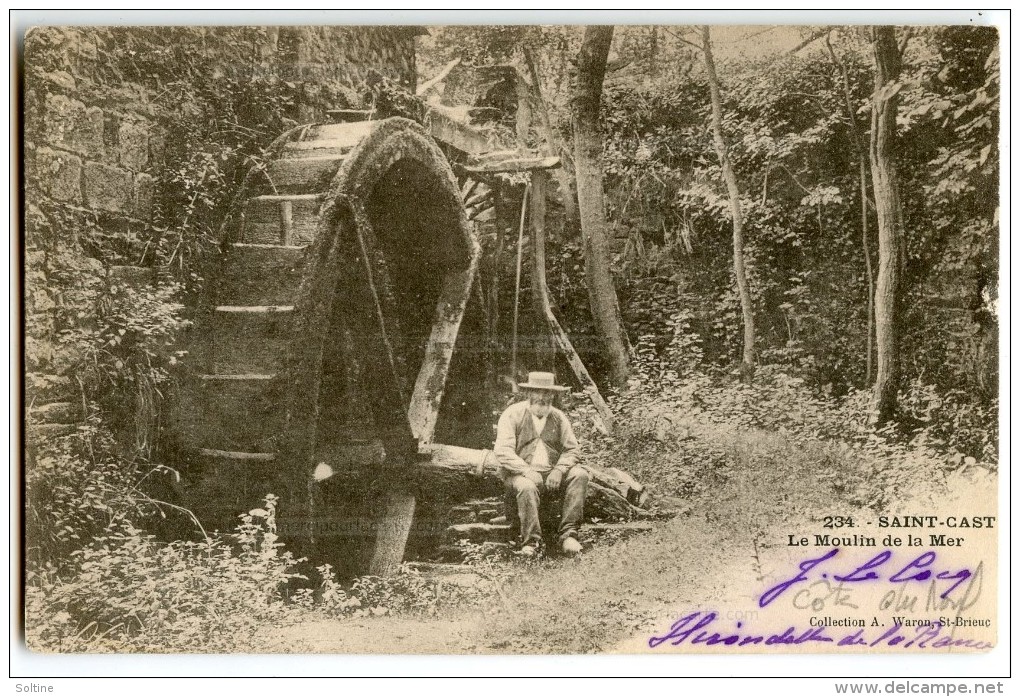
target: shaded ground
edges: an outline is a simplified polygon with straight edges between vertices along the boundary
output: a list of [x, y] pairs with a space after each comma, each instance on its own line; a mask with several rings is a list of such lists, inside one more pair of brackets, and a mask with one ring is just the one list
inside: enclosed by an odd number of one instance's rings
[[[734, 434], [723, 449], [725, 464], [713, 463], [710, 471], [686, 473], [704, 483], [689, 499], [689, 512], [660, 524], [652, 531], [619, 542], [589, 547], [578, 559], [552, 558], [526, 564], [500, 586], [487, 607], [470, 610], [446, 610], [431, 618], [407, 616], [328, 619], [318, 616], [265, 633], [273, 638], [259, 645], [260, 652], [490, 654], [552, 653], [578, 654], [646, 651], [649, 635], [666, 633], [674, 620], [693, 609], [719, 611], [731, 626], [750, 616], [759, 624], [785, 622], [792, 613], [806, 621], [808, 612], [793, 613], [789, 595], [762, 616], [757, 601], [763, 590], [788, 577], [808, 550], [787, 545], [788, 534], [809, 535], [822, 531], [822, 514], [855, 515], [859, 521], [875, 520], [876, 514], [853, 502], [854, 490], [839, 496], [828, 483], [836, 471], [845, 481], [847, 461], [825, 457], [818, 447], [792, 444], [779, 435], [760, 433]], [[929, 511], [939, 508], [972, 514], [995, 511], [995, 475], [983, 471], [952, 476], [945, 483], [943, 501], [933, 500], [931, 482], [919, 477], [912, 494], [899, 497], [899, 508]], [[994, 573], [994, 557], [991, 553], [989, 571]]]
[[[718, 602], [741, 594], [733, 582], [743, 575], [738, 569], [747, 567], [750, 547], [733, 538], [720, 537], [718, 529], [691, 515], [665, 522], [657, 530], [611, 545], [592, 548], [577, 559], [547, 559], [503, 588], [504, 601], [497, 594], [490, 608], [464, 612], [452, 612], [438, 618], [385, 617], [344, 620], [311, 620], [275, 631], [272, 643], [262, 647], [265, 651], [344, 653], [588, 653], [607, 649], [673, 608], [681, 608], [696, 602]], [[716, 559], [709, 573], [705, 565], [685, 563], [684, 559]]]

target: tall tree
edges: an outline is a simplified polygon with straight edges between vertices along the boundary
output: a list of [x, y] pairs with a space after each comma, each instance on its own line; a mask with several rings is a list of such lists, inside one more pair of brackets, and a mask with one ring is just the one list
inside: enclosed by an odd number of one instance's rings
[[897, 323], [899, 319], [900, 285], [905, 242], [903, 216], [896, 165], [898, 93], [903, 84], [899, 82], [902, 64], [902, 51], [897, 42], [894, 26], [883, 26], [870, 29], [874, 56], [874, 91], [871, 118], [871, 132], [869, 152], [877, 217], [879, 245], [879, 265], [876, 285], [875, 304], [877, 367], [872, 403], [874, 419], [879, 425], [891, 420], [896, 412], [899, 381], [899, 340]]
[[729, 149], [722, 127], [722, 100], [719, 80], [713, 56], [709, 26], [702, 26], [702, 51], [709, 83], [711, 103], [711, 121], [715, 147], [728, 193], [731, 211], [733, 236], [733, 268], [741, 307], [744, 329], [744, 338], [741, 367], [741, 377], [746, 381], [752, 379], [755, 368], [755, 327], [751, 294], [746, 274], [744, 248], [743, 219], [738, 182], [729, 155]]
[[604, 348], [604, 353], [610, 368], [610, 382], [619, 387], [625, 386], [629, 371], [629, 346], [622, 324], [617, 296], [610, 269], [610, 251], [605, 210], [601, 163], [603, 142], [599, 120], [600, 104], [607, 59], [613, 34], [613, 26], [591, 26], [586, 28], [577, 61], [577, 69], [571, 101], [571, 115], [579, 210], [585, 255], [586, 283], [595, 326]]
[[825, 40], [825, 44], [832, 61], [839, 69], [842, 77], [843, 91], [848, 121], [858, 159], [859, 176], [862, 247], [865, 264], [866, 278], [868, 286], [866, 354], [866, 366], [865, 383], [870, 384], [873, 372], [873, 356], [875, 279], [872, 265], [869, 236], [868, 167], [868, 156], [857, 120], [857, 111], [854, 107], [848, 70], [845, 62], [838, 58], [827, 33]]

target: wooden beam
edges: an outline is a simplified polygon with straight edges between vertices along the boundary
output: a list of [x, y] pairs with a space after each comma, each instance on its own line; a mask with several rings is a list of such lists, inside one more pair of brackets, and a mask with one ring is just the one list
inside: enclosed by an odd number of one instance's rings
[[280, 241], [282, 245], [289, 246], [292, 244], [293, 236], [293, 214], [292, 201], [285, 199], [280, 201], [280, 214], [281, 228]]
[[531, 187], [530, 182], [526, 187], [522, 201], [519, 229], [516, 252], [516, 269], [512, 331], [511, 372], [511, 376], [514, 381], [514, 391], [517, 390], [517, 359], [518, 337], [519, 302], [523, 249], [523, 241], [527, 207], [529, 202], [529, 194]]
[[231, 314], [279, 314], [294, 313], [294, 305], [284, 305], [264, 306], [246, 305], [242, 306], [222, 305], [215, 307], [215, 312]]
[[[533, 309], [537, 317], [545, 318], [545, 307], [546, 301], [543, 295], [547, 287], [546, 270], [545, 240], [546, 194], [549, 175], [545, 170], [537, 170], [531, 173], [532, 195], [531, 217], [532, 261], [531, 286]], [[550, 336], [536, 337], [533, 346], [536, 370], [553, 371], [555, 367], [555, 347]]]
[[385, 511], [375, 519], [378, 521], [375, 531], [375, 544], [368, 571], [369, 575], [380, 576], [392, 575], [403, 561], [406, 544], [410, 531], [415, 509], [415, 496], [399, 492], [390, 492], [386, 494], [384, 503]]
[[486, 189], [464, 200], [463, 206], [468, 207], [474, 206], [484, 201], [493, 197], [493, 191], [486, 186]]
[[473, 474], [480, 477], [497, 473], [498, 462], [493, 452], [489, 450], [483, 450], [440, 444], [431, 444], [420, 447], [419, 452], [429, 458], [418, 465], [426, 470], [465, 473]]
[[370, 370], [366, 372], [374, 380], [372, 405], [375, 418], [375, 429], [386, 453], [380, 470], [375, 473], [382, 495], [371, 507], [375, 535], [374, 546], [369, 566], [369, 574], [382, 576], [392, 574], [402, 561], [415, 510], [415, 496], [408, 491], [403, 479], [414, 462], [417, 449], [414, 435], [407, 418], [410, 396], [406, 384], [407, 371], [400, 341], [402, 335], [399, 324], [396, 301], [385, 255], [378, 245], [367, 216], [363, 210], [356, 210], [356, 240], [364, 282], [359, 294], [366, 299], [367, 312], [357, 312], [361, 326], [352, 328], [360, 333], [366, 343], [359, 346]]
[[335, 119], [342, 123], [360, 122], [370, 120], [374, 117], [376, 113], [374, 109], [363, 110], [345, 109], [331, 109], [326, 112], [328, 117]]
[[[614, 429], [614, 418], [612, 413], [573, 346], [568, 336], [559, 323], [551, 307], [548, 295], [548, 288], [543, 270], [534, 280], [534, 289], [537, 293], [537, 301], [556, 344], [566, 357], [582, 388], [595, 408], [606, 434], [611, 435]], [[540, 252], [536, 243], [536, 252], [544, 256], [544, 225], [536, 217], [532, 224], [536, 240], [541, 240], [542, 248]], [[532, 189], [534, 195], [544, 194], [545, 173], [535, 172], [536, 177], [540, 184]]]
[[471, 173], [500, 173], [519, 172], [555, 168], [561, 165], [560, 158], [555, 156], [537, 157], [524, 156], [489, 162], [481, 162], [463, 166], [464, 170]]
[[[628, 474], [614, 468], [605, 470], [590, 464], [582, 465], [590, 476], [589, 495], [597, 510], [610, 512], [628, 517], [648, 514], [642, 508], [648, 501], [648, 490]], [[423, 471], [434, 475], [463, 474], [485, 477], [494, 477], [498, 475], [498, 461], [492, 451], [437, 444], [423, 447], [421, 452], [430, 458], [418, 464]]]
[[480, 181], [469, 177], [466, 180], [460, 192], [460, 195], [462, 202], [467, 201], [468, 198], [473, 192], [478, 185]]
[[276, 453], [246, 452], [227, 451], [208, 448], [199, 448], [198, 451], [203, 456], [227, 460], [244, 461], [270, 462], [276, 459]]
[[581, 385], [583, 390], [595, 408], [607, 435], [612, 435], [615, 425], [615, 420], [611, 411], [573, 346], [568, 336], [561, 326], [547, 303], [546, 312], [546, 320], [553, 335], [554, 340], [567, 359]]
[[436, 307], [432, 331], [426, 347], [423, 363], [416, 380], [407, 413], [412, 433], [418, 439], [419, 445], [431, 443], [459, 329], [464, 316], [480, 257], [480, 249], [476, 244], [468, 270], [449, 272], [445, 278]]
[[420, 97], [431, 88], [444, 80], [455, 67], [460, 64], [462, 58], [458, 57], [446, 64], [442, 70], [435, 76], [418, 87], [415, 92], [415, 95]]

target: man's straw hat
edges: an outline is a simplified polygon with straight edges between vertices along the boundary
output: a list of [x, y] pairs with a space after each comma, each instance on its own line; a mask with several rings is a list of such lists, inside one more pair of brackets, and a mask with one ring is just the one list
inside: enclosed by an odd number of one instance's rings
[[518, 383], [520, 387], [524, 389], [543, 390], [558, 392], [563, 392], [570, 389], [567, 387], [555, 385], [555, 377], [553, 373], [545, 372], [529, 372], [528, 382], [524, 383]]

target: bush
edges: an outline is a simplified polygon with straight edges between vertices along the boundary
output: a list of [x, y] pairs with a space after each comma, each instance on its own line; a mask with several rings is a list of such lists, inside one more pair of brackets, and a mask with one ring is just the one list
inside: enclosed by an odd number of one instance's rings
[[259, 631], [269, 622], [280, 620], [285, 614], [285, 585], [295, 574], [289, 571], [297, 562], [289, 552], [283, 552], [275, 534], [275, 497], [268, 496], [265, 507], [244, 515], [236, 533], [223, 539], [208, 538], [202, 542], [161, 542], [127, 522], [121, 522], [73, 554], [75, 571], [67, 573], [50, 566], [30, 572], [26, 591], [27, 640], [33, 650], [69, 652], [82, 651], [114, 652], [149, 651], [181, 652], [242, 650], [253, 647]]
[[[25, 471], [26, 499], [26, 530], [30, 544], [27, 550], [27, 560], [30, 566], [38, 565], [63, 570], [74, 561], [70, 554], [126, 517], [137, 518], [156, 512], [138, 486], [147, 473], [141, 460], [125, 461], [114, 456], [112, 437], [95, 416], [94, 412], [69, 435], [47, 439], [30, 452]], [[151, 465], [149, 471], [165, 468]]]
[[[787, 514], [784, 501], [797, 506], [802, 515], [817, 503], [820, 511], [832, 499], [881, 511], [910, 494], [940, 491], [952, 473], [977, 465], [990, 474], [997, 469], [997, 427], [994, 410], [981, 408], [955, 392], [943, 393], [919, 382], [908, 386], [900, 395], [903, 421], [877, 430], [869, 424], [870, 393], [854, 389], [841, 398], [810, 387], [804, 378], [792, 376], [777, 366], [761, 366], [753, 384], [742, 383], [729, 376], [707, 374], [642, 351], [639, 344], [631, 388], [626, 393], [609, 398], [614, 412], [620, 416], [613, 438], [603, 436], [593, 425], [595, 418], [589, 403], [579, 404], [572, 411], [585, 457], [596, 458], [604, 466], [620, 466], [652, 486], [658, 494], [693, 499], [750, 487], [759, 493], [748, 497], [749, 510], [774, 521]], [[781, 493], [765, 496], [764, 491]]]
[[62, 652], [195, 652], [258, 651], [260, 633], [270, 627], [300, 620], [312, 612], [334, 617], [366, 617], [401, 614], [434, 616], [443, 608], [488, 604], [499, 582], [493, 575], [507, 575], [478, 560], [477, 576], [464, 583], [430, 577], [406, 564], [392, 577], [363, 576], [343, 585], [329, 565], [318, 566], [319, 587], [293, 589], [292, 580], [307, 579], [295, 572], [304, 559], [297, 559], [278, 542], [275, 531], [276, 496], [268, 495], [264, 507], [244, 514], [235, 534], [196, 541], [161, 542], [123, 518], [72, 554], [69, 565], [59, 568], [52, 563], [37, 564], [29, 571], [26, 592], [27, 642], [32, 650]]
[[499, 585], [511, 572], [509, 568], [496, 565], [481, 553], [479, 545], [469, 545], [468, 567], [464, 569], [465, 583], [426, 575], [411, 565], [405, 564], [391, 577], [365, 576], [359, 577], [346, 584], [340, 583], [329, 564], [317, 567], [321, 583], [317, 590], [307, 589], [298, 592], [296, 600], [308, 609], [320, 610], [330, 615], [345, 617], [364, 617], [402, 614], [434, 616], [445, 608], [488, 604]]

